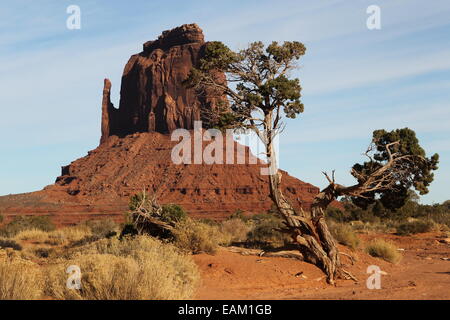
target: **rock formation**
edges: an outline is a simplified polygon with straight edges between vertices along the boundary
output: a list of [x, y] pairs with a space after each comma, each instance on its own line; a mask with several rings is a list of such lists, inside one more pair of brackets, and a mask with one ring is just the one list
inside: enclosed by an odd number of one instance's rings
[[113, 108], [109, 97], [111, 83], [106, 78], [103, 95], [102, 120], [102, 132], [101, 143], [105, 142], [109, 136], [116, 135], [122, 137], [126, 135], [138, 132], [151, 132], [168, 133], [177, 128], [193, 129], [193, 121], [201, 119], [201, 110], [213, 108], [218, 98], [211, 94], [200, 96], [192, 89], [186, 88], [182, 83], [188, 76], [189, 72], [193, 66], [197, 66], [205, 48], [205, 43], [202, 31], [196, 24], [187, 24], [162, 33], [157, 40], [144, 43], [142, 52], [131, 56], [124, 69], [122, 78], [120, 103], [118, 109]]
[[[262, 175], [260, 169], [267, 166], [252, 155], [249, 148], [234, 142], [235, 158], [241, 153], [244, 164], [174, 164], [171, 158], [171, 152], [178, 141], [172, 141], [169, 135], [152, 132], [148, 133], [137, 133], [121, 138], [114, 136], [84, 157], [75, 161], [63, 169], [65, 174], [57, 178], [56, 185], [48, 190], [64, 190], [69, 199], [88, 199], [95, 203], [127, 203], [130, 196], [144, 190], [150, 193], [155, 193], [160, 202], [180, 204], [191, 214], [197, 217], [220, 219], [239, 209], [249, 213], [258, 213], [265, 212], [271, 208], [272, 202], [268, 195], [268, 176]], [[285, 193], [296, 208], [309, 208], [314, 196], [319, 192], [318, 188], [290, 176], [287, 172], [283, 172], [282, 186]], [[208, 143], [203, 142], [203, 150]]]
[[[221, 98], [208, 93], [200, 96], [182, 84], [192, 67], [197, 65], [205, 47], [204, 37], [200, 28], [195, 23], [166, 31], [155, 41], [146, 42], [141, 53], [131, 56], [123, 73], [119, 109], [115, 108], [110, 100], [111, 82], [105, 78], [102, 105], [101, 145], [87, 155], [62, 168], [61, 176], [56, 179], [56, 183], [34, 193], [0, 197], [0, 212], [9, 217], [20, 214], [39, 214], [50, 215], [57, 224], [71, 224], [83, 219], [109, 216], [121, 221], [126, 210], [130, 196], [143, 190], [156, 193], [160, 203], [179, 203], [194, 217], [222, 219], [239, 209], [249, 213], [262, 213], [271, 208], [272, 202], [269, 197], [268, 177], [261, 174], [261, 167], [265, 165], [259, 161], [249, 161], [254, 158], [247, 147], [238, 148], [239, 144], [234, 141], [236, 153], [243, 152], [247, 161], [243, 164], [173, 164], [171, 157], [172, 148], [179, 142], [173, 141], [168, 133], [177, 128], [193, 129], [193, 121], [201, 119], [202, 111], [212, 109]], [[314, 197], [320, 190], [316, 187], [295, 178], [283, 171], [282, 185], [283, 191], [295, 208], [308, 210]]]

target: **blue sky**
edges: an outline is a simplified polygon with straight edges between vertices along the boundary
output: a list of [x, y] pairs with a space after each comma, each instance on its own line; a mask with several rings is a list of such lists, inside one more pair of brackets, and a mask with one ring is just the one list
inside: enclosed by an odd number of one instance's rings
[[[320, 171], [335, 169], [338, 182], [345, 184], [354, 183], [348, 171], [355, 162], [363, 160], [361, 154], [369, 143], [372, 131], [380, 128], [391, 129], [407, 126], [415, 130], [428, 155], [438, 151], [441, 157], [440, 169], [428, 195], [421, 198], [424, 203], [440, 202], [450, 198], [450, 32], [450, 2], [446, 0], [422, 1], [411, 0], [299, 1], [75, 1], [30, 1], [0, 3], [0, 132], [1, 138], [0, 195], [38, 190], [53, 182], [60, 172], [60, 167], [82, 156], [98, 145], [100, 134], [100, 119], [103, 78], [111, 78], [113, 85], [112, 101], [117, 105], [119, 98], [120, 79], [124, 66], [130, 55], [140, 51], [144, 42], [156, 38], [162, 31], [182, 24], [195, 22], [203, 29], [207, 40], [220, 40], [236, 50], [253, 41], [292, 40], [303, 41], [308, 51], [293, 76], [298, 76], [302, 82], [305, 111], [297, 120], [287, 120], [287, 128], [282, 137], [280, 155], [281, 167], [301, 179], [324, 188], [326, 182]], [[66, 9], [71, 3], [81, 7], [81, 30], [67, 30], [66, 25]], [[366, 8], [373, 3], [381, 7], [381, 30], [368, 30], [366, 26]]]

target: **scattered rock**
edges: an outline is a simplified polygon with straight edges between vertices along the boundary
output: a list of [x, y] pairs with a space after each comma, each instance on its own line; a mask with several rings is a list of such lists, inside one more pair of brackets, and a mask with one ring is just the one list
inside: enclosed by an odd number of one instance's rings
[[418, 285], [413, 281], [409, 281], [408, 284], [408, 286], [415, 287]]
[[263, 251], [256, 249], [250, 249], [239, 247], [233, 246], [231, 246], [226, 248], [227, 250], [235, 253], [239, 253], [242, 255], [246, 255], [246, 256], [250, 255], [262, 257], [277, 257], [290, 258], [299, 260], [303, 260], [303, 256], [299, 251], [295, 250], [270, 251]]
[[317, 278], [316, 277], [315, 281], [320, 281], [324, 279], [326, 277], [324, 276], [321, 277]]
[[225, 268], [224, 271], [229, 274], [234, 274], [234, 273], [231, 269], [227, 268]]

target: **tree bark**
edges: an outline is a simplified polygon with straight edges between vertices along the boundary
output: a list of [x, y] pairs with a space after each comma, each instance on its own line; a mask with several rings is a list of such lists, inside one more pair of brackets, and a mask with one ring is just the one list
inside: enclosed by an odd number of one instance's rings
[[269, 182], [270, 196], [279, 211], [283, 217], [287, 228], [283, 231], [289, 233], [294, 241], [299, 245], [299, 250], [305, 258], [305, 261], [309, 262], [321, 268], [326, 275], [328, 284], [334, 284], [336, 279], [349, 279], [358, 280], [352, 275], [343, 269], [342, 267], [336, 242], [331, 234], [325, 221], [324, 213], [329, 204], [336, 199], [336, 195], [334, 184], [331, 184], [317, 195], [313, 202], [310, 215], [303, 211], [297, 213], [281, 191], [281, 175], [278, 169], [276, 161], [276, 155], [273, 144], [272, 123], [272, 114], [266, 114], [265, 119], [265, 140], [270, 169]]

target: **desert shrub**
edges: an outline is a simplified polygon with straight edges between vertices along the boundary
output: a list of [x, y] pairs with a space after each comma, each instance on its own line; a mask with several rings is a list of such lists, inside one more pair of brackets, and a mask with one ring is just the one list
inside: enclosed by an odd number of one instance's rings
[[78, 240], [74, 241], [69, 244], [70, 247], [81, 247], [94, 242], [98, 241], [102, 238], [97, 235], [88, 235]]
[[80, 241], [88, 237], [92, 236], [92, 232], [90, 228], [86, 225], [81, 224], [83, 225], [79, 225], [71, 227], [67, 227], [55, 230], [49, 233], [46, 243], [56, 245], [64, 245]]
[[[448, 211], [444, 213], [435, 214], [431, 216], [431, 219], [438, 224], [448, 226], [446, 227], [450, 228], [450, 211]], [[450, 202], [450, 201], [445, 201], [448, 203]]]
[[176, 204], [167, 204], [162, 206], [161, 216], [161, 220], [168, 222], [179, 222], [186, 219], [187, 215], [186, 211], [180, 206]]
[[128, 213], [127, 220], [128, 230], [122, 230], [121, 235], [138, 231], [138, 233], [144, 233], [162, 239], [173, 239], [173, 235], [171, 230], [174, 225], [185, 220], [187, 216], [186, 212], [181, 206], [174, 204], [168, 204], [161, 206], [158, 203], [155, 196], [150, 197], [144, 192], [131, 196], [129, 206], [131, 211]]
[[410, 221], [399, 224], [396, 228], [397, 232], [397, 234], [402, 235], [407, 235], [421, 233], [428, 232], [432, 231], [435, 227], [435, 223], [433, 221], [429, 220], [416, 220], [414, 221]]
[[0, 248], [4, 249], [5, 248], [11, 248], [15, 250], [22, 250], [22, 246], [19, 244], [14, 240], [6, 238], [0, 238]]
[[230, 241], [230, 236], [221, 232], [219, 228], [220, 227], [209, 225], [189, 218], [177, 224], [174, 230], [174, 244], [178, 247], [184, 250], [189, 251], [195, 254], [204, 252], [211, 254], [215, 253], [218, 246], [222, 244], [228, 244]]
[[220, 226], [220, 222], [219, 222], [216, 220], [215, 220], [208, 218], [203, 218], [196, 220], [198, 221], [205, 224], [212, 226]]
[[366, 248], [366, 252], [372, 256], [381, 258], [389, 262], [394, 263], [398, 263], [402, 257], [397, 248], [393, 243], [387, 242], [381, 239], [374, 239], [367, 244]]
[[129, 222], [126, 222], [122, 227], [121, 234], [120, 232], [120, 237], [121, 239], [126, 236], [131, 236], [139, 234], [135, 227], [133, 223]]
[[4, 217], [1, 213], [0, 216], [0, 224], [4, 221]]
[[90, 229], [92, 235], [96, 235], [100, 238], [109, 237], [116, 235], [118, 230], [119, 230], [119, 226], [117, 223], [110, 219], [102, 219], [100, 220], [88, 220], [83, 223], [85, 225]]
[[22, 231], [36, 229], [44, 231], [51, 231], [55, 229], [55, 225], [51, 221], [49, 217], [45, 216], [16, 216], [12, 221], [5, 225], [0, 229], [0, 235], [11, 237], [15, 236], [17, 234]]
[[281, 246], [289, 242], [289, 236], [276, 230], [283, 227], [282, 220], [281, 218], [273, 214], [259, 214], [251, 217], [250, 222], [252, 226], [250, 231], [247, 237], [247, 241], [250, 246], [257, 247], [263, 247], [268, 246], [270, 247]]
[[27, 229], [29, 230], [24, 230], [17, 233], [14, 237], [15, 240], [32, 240], [40, 242], [45, 242], [49, 237], [49, 233], [45, 231], [43, 231], [39, 229]]
[[327, 218], [327, 220], [332, 220], [340, 222], [346, 222], [350, 221], [352, 217], [351, 216], [347, 211], [339, 209], [339, 208], [332, 207], [328, 207], [326, 210], [325, 214]]
[[360, 242], [359, 238], [353, 230], [352, 227], [346, 224], [333, 222], [331, 221], [327, 221], [327, 223], [329, 227], [331, 233], [337, 242], [353, 249], [357, 248]]
[[245, 216], [244, 211], [243, 211], [239, 209], [232, 214], [228, 217], [228, 220], [237, 219], [243, 220], [244, 221], [248, 221], [249, 219], [249, 217]]
[[[68, 260], [53, 266], [48, 270], [46, 285], [46, 292], [49, 296], [59, 299], [105, 299], [119, 300], [154, 299], [158, 300], [169, 299], [188, 299], [192, 297], [199, 279], [198, 271], [194, 262], [171, 244], [166, 244], [147, 236], [138, 236], [136, 237], [126, 237], [122, 240], [116, 239], [104, 239], [88, 245], [73, 253]], [[66, 289], [67, 275], [65, 271], [69, 265], [76, 265], [80, 267], [82, 276], [81, 281], [81, 290]]]
[[33, 250], [33, 254], [37, 257], [42, 258], [49, 258], [53, 253], [54, 255], [55, 250], [52, 248], [38, 248]]
[[146, 196], [143, 192], [141, 192], [131, 196], [129, 202], [129, 207], [130, 211], [133, 211], [137, 209], [142, 202]]
[[232, 243], [233, 242], [243, 242], [247, 240], [247, 236], [251, 229], [251, 227], [249, 224], [238, 218], [233, 218], [235, 219], [231, 219], [223, 221], [220, 225], [220, 229], [223, 233], [228, 234], [230, 235]]
[[37, 265], [29, 261], [16, 257], [0, 257], [0, 300], [29, 300], [41, 298], [42, 291], [41, 291], [43, 280], [41, 272]]

